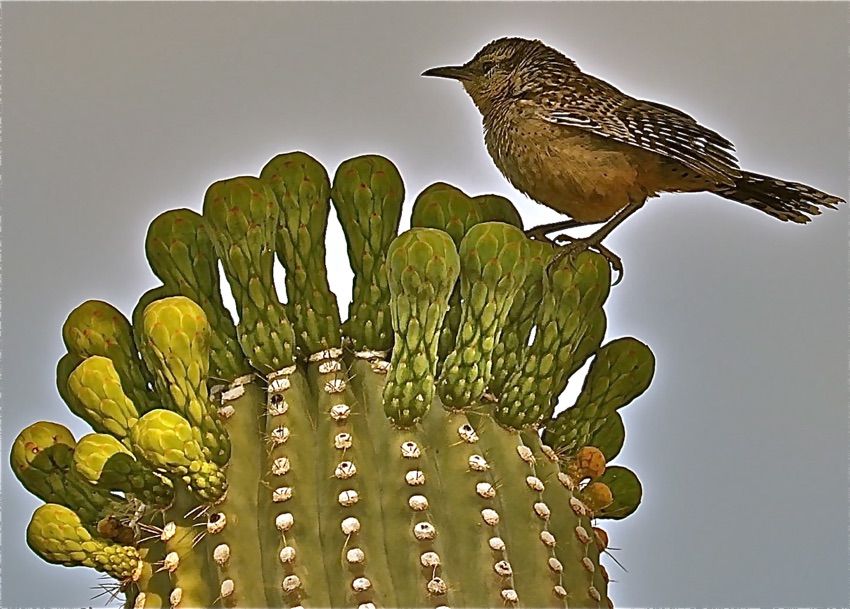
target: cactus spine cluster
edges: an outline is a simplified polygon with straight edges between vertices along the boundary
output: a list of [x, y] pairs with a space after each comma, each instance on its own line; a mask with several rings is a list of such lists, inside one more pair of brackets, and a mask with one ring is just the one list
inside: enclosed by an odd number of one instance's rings
[[[515, 207], [501, 196], [470, 197], [449, 184], [433, 184], [415, 198], [410, 229], [398, 234], [405, 188], [394, 164], [378, 155], [353, 158], [340, 165], [332, 181], [317, 160], [299, 152], [277, 155], [259, 174], [215, 182], [206, 192], [202, 215], [184, 208], [164, 213], [151, 223], [145, 246], [150, 265], [163, 284], [143, 295], [130, 321], [108, 303], [88, 300], [70, 314], [62, 332], [68, 351], [57, 366], [57, 388], [73, 413], [90, 424], [94, 432], [77, 440], [58, 423], [36, 422], [18, 434], [11, 456], [14, 471], [26, 488], [46, 503], [35, 511], [26, 534], [30, 547], [48, 563], [92, 567], [113, 577], [128, 607], [609, 607], [608, 576], [599, 559], [609, 540], [598, 520], [625, 517], [637, 508], [642, 490], [633, 472], [607, 464], [622, 447], [625, 431], [617, 411], [648, 388], [654, 359], [647, 346], [629, 337], [602, 344], [610, 274], [604, 258], [589, 251], [554, 259], [552, 245], [526, 239]], [[341, 320], [325, 267], [325, 236], [331, 204], [344, 229], [355, 284], [347, 319]], [[593, 358], [576, 404], [556, 416], [555, 407], [569, 377]], [[223, 306], [218, 263], [237, 303], [237, 323]], [[280, 302], [272, 279], [275, 256], [285, 269], [286, 303]]]

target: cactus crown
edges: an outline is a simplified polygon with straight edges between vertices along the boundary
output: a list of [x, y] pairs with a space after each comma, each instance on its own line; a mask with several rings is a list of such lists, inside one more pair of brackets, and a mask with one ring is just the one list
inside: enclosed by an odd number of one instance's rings
[[[130, 321], [108, 304], [90, 300], [72, 311], [62, 331], [69, 352], [57, 365], [57, 384], [70, 409], [96, 431], [76, 442], [67, 429], [55, 423], [37, 422], [20, 433], [11, 452], [13, 469], [26, 488], [46, 502], [34, 515], [26, 537], [33, 550], [50, 563], [91, 566], [116, 578], [131, 607], [290, 606], [598, 606], [607, 599], [607, 574], [599, 559], [608, 535], [592, 526], [596, 519], [625, 517], [637, 508], [642, 490], [635, 474], [623, 467], [605, 465], [618, 454], [626, 433], [617, 411], [647, 389], [655, 364], [650, 350], [633, 337], [603, 343], [610, 274], [605, 259], [589, 251], [553, 260], [553, 246], [525, 238], [518, 213], [508, 199], [493, 195], [470, 197], [451, 185], [436, 182], [415, 198], [410, 229], [398, 234], [405, 188], [394, 164], [377, 155], [345, 160], [331, 179], [318, 161], [299, 151], [274, 157], [259, 174], [218, 181], [207, 189], [202, 214], [183, 209], [165, 212], [151, 223], [145, 246], [152, 269], [163, 284], [143, 295]], [[325, 235], [331, 205], [343, 226], [354, 280], [347, 319], [341, 320], [326, 268]], [[578, 402], [558, 415], [554, 408], [571, 375], [593, 358]], [[223, 307], [219, 285], [219, 262], [236, 301], [238, 321]], [[286, 303], [279, 302], [272, 277], [275, 256], [285, 269]]]

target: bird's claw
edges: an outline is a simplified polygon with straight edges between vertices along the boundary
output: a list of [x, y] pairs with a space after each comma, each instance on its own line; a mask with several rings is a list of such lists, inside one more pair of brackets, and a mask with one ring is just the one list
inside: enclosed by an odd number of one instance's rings
[[617, 273], [617, 277], [611, 286], [616, 286], [622, 281], [624, 274], [622, 259], [602, 244], [595, 241], [592, 237], [583, 239], [570, 237], [569, 235], [562, 234], [555, 236], [554, 241], [561, 246], [558, 251], [552, 259], [550, 265], [555, 264], [565, 256], [585, 250], [594, 250], [605, 258], [610, 265], [612, 270]]

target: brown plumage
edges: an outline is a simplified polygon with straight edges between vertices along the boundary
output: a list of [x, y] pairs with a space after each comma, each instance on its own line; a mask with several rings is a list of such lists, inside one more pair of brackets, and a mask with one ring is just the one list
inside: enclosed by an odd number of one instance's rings
[[482, 114], [486, 146], [497, 167], [515, 187], [536, 201], [570, 216], [572, 220], [539, 227], [528, 232], [539, 238], [562, 228], [607, 221], [606, 225], [582, 242], [607, 253], [617, 267], [618, 259], [598, 244], [616, 225], [643, 205], [647, 198], [666, 192], [711, 192], [760, 210], [780, 220], [806, 223], [824, 207], [832, 208], [845, 201], [808, 186], [743, 171], [738, 164], [732, 143], [679, 110], [653, 102], [632, 98], [605, 82], [581, 71], [572, 60], [537, 40], [505, 37], [487, 44], [466, 65], [431, 69], [423, 74], [459, 80]]

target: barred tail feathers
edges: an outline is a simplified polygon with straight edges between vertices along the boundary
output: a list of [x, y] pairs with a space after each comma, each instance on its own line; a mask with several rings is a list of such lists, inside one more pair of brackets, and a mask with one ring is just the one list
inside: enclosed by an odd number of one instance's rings
[[846, 200], [828, 194], [806, 185], [748, 172], [741, 172], [740, 177], [736, 179], [734, 186], [719, 185], [711, 191], [725, 198], [739, 202], [764, 212], [783, 221], [806, 223], [814, 216], [821, 214], [823, 207], [834, 209]]

